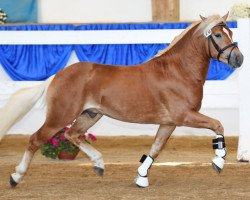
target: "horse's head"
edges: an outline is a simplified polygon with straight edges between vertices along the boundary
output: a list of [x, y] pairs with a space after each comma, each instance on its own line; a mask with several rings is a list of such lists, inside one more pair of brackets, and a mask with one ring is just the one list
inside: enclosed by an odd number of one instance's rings
[[201, 17], [204, 29], [203, 33], [207, 39], [208, 53], [210, 57], [227, 64], [231, 67], [233, 68], [237, 68], [241, 66], [243, 62], [243, 56], [237, 46], [233, 43], [232, 38], [233, 33], [232, 32], [228, 27], [226, 24], [226, 20], [228, 15], [228, 12], [226, 15], [222, 17], [214, 16], [207, 18], [200, 16]]

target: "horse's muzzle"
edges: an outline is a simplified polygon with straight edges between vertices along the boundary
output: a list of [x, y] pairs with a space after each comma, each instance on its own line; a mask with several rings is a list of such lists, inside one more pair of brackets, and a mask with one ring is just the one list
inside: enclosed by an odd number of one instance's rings
[[241, 52], [237, 51], [239, 52], [233, 52], [230, 58], [229, 63], [230, 67], [234, 68], [238, 68], [242, 65], [244, 58], [244, 57]]

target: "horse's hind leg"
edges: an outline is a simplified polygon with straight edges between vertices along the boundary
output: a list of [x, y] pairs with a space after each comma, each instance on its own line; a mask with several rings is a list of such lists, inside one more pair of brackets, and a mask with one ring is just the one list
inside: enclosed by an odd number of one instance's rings
[[144, 155], [142, 157], [140, 161], [142, 164], [138, 169], [138, 175], [135, 181], [138, 186], [141, 187], [147, 187], [149, 184], [147, 176], [148, 176], [148, 171], [152, 164], [154, 160], [155, 159], [156, 159], [160, 152], [164, 147], [167, 141], [172, 133], [175, 129], [176, 128], [175, 126], [161, 125], [160, 126], [156, 135], [155, 140], [151, 148], [150, 152], [148, 156]]
[[76, 121], [72, 126], [69, 131], [65, 134], [66, 138], [73, 142], [73, 143], [79, 147], [81, 151], [85, 152], [94, 163], [94, 168], [95, 172], [99, 175], [103, 175], [104, 171], [104, 164], [102, 156], [103, 155], [88, 143], [82, 139], [80, 139], [82, 134], [86, 133], [86, 131], [96, 123], [102, 116], [102, 114], [89, 111], [85, 111], [81, 116], [76, 119]]
[[35, 153], [40, 147], [43, 144], [50, 138], [59, 130], [54, 128], [50, 128], [44, 124], [41, 128], [30, 137], [29, 145], [27, 149], [24, 154], [22, 159], [18, 166], [15, 169], [15, 173], [11, 174], [10, 179], [10, 184], [13, 188], [14, 187], [20, 182], [22, 178], [25, 174], [28, 169], [28, 168]]

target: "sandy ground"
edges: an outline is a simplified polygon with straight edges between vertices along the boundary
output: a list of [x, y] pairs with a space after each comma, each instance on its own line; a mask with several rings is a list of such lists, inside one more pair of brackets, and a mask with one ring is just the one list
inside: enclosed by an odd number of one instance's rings
[[[93, 144], [98, 150], [102, 152], [106, 164], [106, 168], [104, 177], [100, 177], [95, 174], [92, 169], [92, 164], [84, 154], [80, 153], [74, 161], [68, 161], [54, 160], [43, 157], [38, 151], [26, 175], [21, 183], [14, 189], [9, 186], [9, 175], [13, 172], [16, 165], [20, 161], [28, 141], [28, 137], [24, 136], [7, 136], [0, 144], [0, 200], [27, 199], [42, 199], [51, 200], [64, 199], [105, 200], [134, 199], [139, 200], [146, 199], [158, 200], [169, 199], [228, 199], [232, 200], [237, 199], [250, 199], [250, 167], [249, 163], [240, 163], [236, 161], [237, 145], [237, 138], [226, 138], [228, 151], [227, 162], [222, 173], [218, 175], [212, 168], [210, 163], [214, 153], [211, 147], [211, 143], [212, 137], [172, 137], [165, 148], [156, 161], [149, 173], [150, 187], [143, 189], [139, 188], [133, 183], [139, 163], [138, 161], [143, 153], [147, 154], [153, 141], [152, 137], [145, 136], [137, 137], [98, 137], [98, 141]], [[185, 163], [174, 167], [168, 164]], [[164, 163], [169, 165], [158, 165]]]

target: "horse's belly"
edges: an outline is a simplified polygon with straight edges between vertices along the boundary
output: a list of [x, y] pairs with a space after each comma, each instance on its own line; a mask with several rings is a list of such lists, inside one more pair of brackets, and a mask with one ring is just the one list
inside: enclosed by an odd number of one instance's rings
[[103, 108], [104, 114], [105, 114], [113, 118], [118, 120], [123, 121], [134, 123], [151, 124], [172, 124], [173, 122], [169, 113], [166, 109], [162, 109], [156, 108], [155, 109], [151, 108], [149, 109], [137, 107], [130, 110], [126, 110], [126, 112], [123, 111], [125, 110], [119, 109]]

